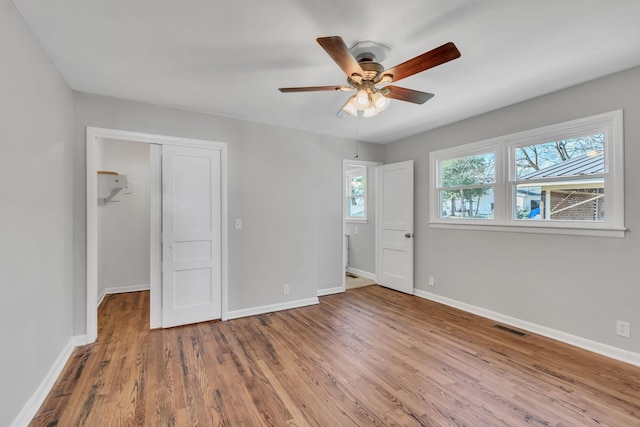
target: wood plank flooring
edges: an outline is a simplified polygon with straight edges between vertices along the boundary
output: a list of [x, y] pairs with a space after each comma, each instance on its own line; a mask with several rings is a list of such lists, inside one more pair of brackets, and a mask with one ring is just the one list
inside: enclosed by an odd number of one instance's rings
[[77, 348], [30, 426], [493, 426], [640, 426], [640, 369], [533, 334], [521, 337], [493, 327], [494, 322], [442, 305], [373, 285], [321, 298], [320, 305], [223, 322], [211, 322], [163, 330], [149, 330], [149, 293], [143, 292], [107, 296], [99, 311], [99, 342]]
[[345, 286], [346, 290], [353, 289], [370, 285], [375, 284], [375, 281], [367, 278], [349, 274], [347, 273], [345, 277]]

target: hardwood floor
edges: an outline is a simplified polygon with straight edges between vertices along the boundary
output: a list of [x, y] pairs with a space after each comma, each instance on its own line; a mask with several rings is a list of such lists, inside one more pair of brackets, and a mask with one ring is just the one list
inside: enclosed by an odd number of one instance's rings
[[375, 284], [375, 280], [370, 279], [363, 277], [358, 276], [347, 273], [345, 277], [345, 290], [353, 289], [370, 285]]
[[163, 330], [148, 330], [149, 294], [144, 292], [108, 296], [99, 311], [99, 342], [76, 349], [53, 389], [31, 424], [36, 426], [394, 426], [640, 426], [640, 369], [533, 334], [523, 337], [493, 327], [494, 322], [426, 300], [372, 285], [321, 298], [320, 305], [223, 322], [211, 322]]

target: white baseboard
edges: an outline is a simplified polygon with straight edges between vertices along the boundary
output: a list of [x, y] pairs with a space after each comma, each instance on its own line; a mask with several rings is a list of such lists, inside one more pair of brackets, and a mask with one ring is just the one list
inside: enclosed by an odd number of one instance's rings
[[55, 383], [71, 355], [78, 342], [86, 341], [86, 336], [75, 336], [70, 338], [68, 342], [56, 359], [50, 368], [34, 393], [25, 404], [22, 409], [12, 423], [10, 427], [27, 427], [52, 389]]
[[324, 296], [339, 293], [341, 293], [345, 291], [344, 287], [340, 286], [340, 287], [327, 288], [318, 290], [317, 292], [317, 296]]
[[377, 279], [376, 275], [373, 273], [368, 272], [354, 268], [350, 267], [347, 267], [346, 270], [347, 273], [350, 273], [358, 276], [376, 281]]
[[87, 344], [87, 338], [86, 334], [82, 334], [84, 335], [79, 335], [71, 337], [71, 343], [74, 348], [77, 347], [82, 346]]
[[122, 293], [143, 291], [150, 290], [150, 284], [140, 284], [138, 285], [130, 285], [118, 287], [112, 287], [104, 289], [100, 295], [98, 299], [98, 305], [99, 307], [106, 295]]
[[311, 298], [275, 304], [255, 307], [251, 308], [231, 311], [228, 311], [227, 316], [228, 320], [245, 317], [267, 313], [296, 308], [312, 305], [319, 304], [319, 299], [316, 297]]
[[482, 308], [427, 292], [419, 289], [414, 289], [414, 295], [423, 298], [450, 306], [474, 314], [519, 328], [553, 339], [624, 362], [640, 367], [640, 354], [590, 340], [523, 320]]

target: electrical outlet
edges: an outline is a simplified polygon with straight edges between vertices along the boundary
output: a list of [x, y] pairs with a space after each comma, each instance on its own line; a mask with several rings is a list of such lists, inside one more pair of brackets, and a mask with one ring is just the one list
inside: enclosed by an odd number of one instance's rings
[[428, 282], [429, 286], [430, 286], [434, 287], [435, 285], [435, 278], [434, 276], [430, 276], [429, 279], [429, 284]]
[[283, 287], [283, 295], [288, 295], [290, 291], [290, 287], [289, 284], [284, 284]]
[[242, 219], [236, 219], [235, 222], [235, 229], [237, 230], [241, 230], [243, 226], [242, 221]]
[[631, 323], [618, 320], [616, 324], [616, 334], [623, 337], [630, 338], [630, 324]]

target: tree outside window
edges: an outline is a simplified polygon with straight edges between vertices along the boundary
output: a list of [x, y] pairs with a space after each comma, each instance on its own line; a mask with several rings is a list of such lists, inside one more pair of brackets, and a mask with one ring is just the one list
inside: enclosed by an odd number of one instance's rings
[[441, 184], [440, 197], [442, 209], [440, 218], [493, 218], [493, 187], [495, 183], [495, 156], [492, 152], [480, 155], [456, 158], [443, 161], [441, 165]]

